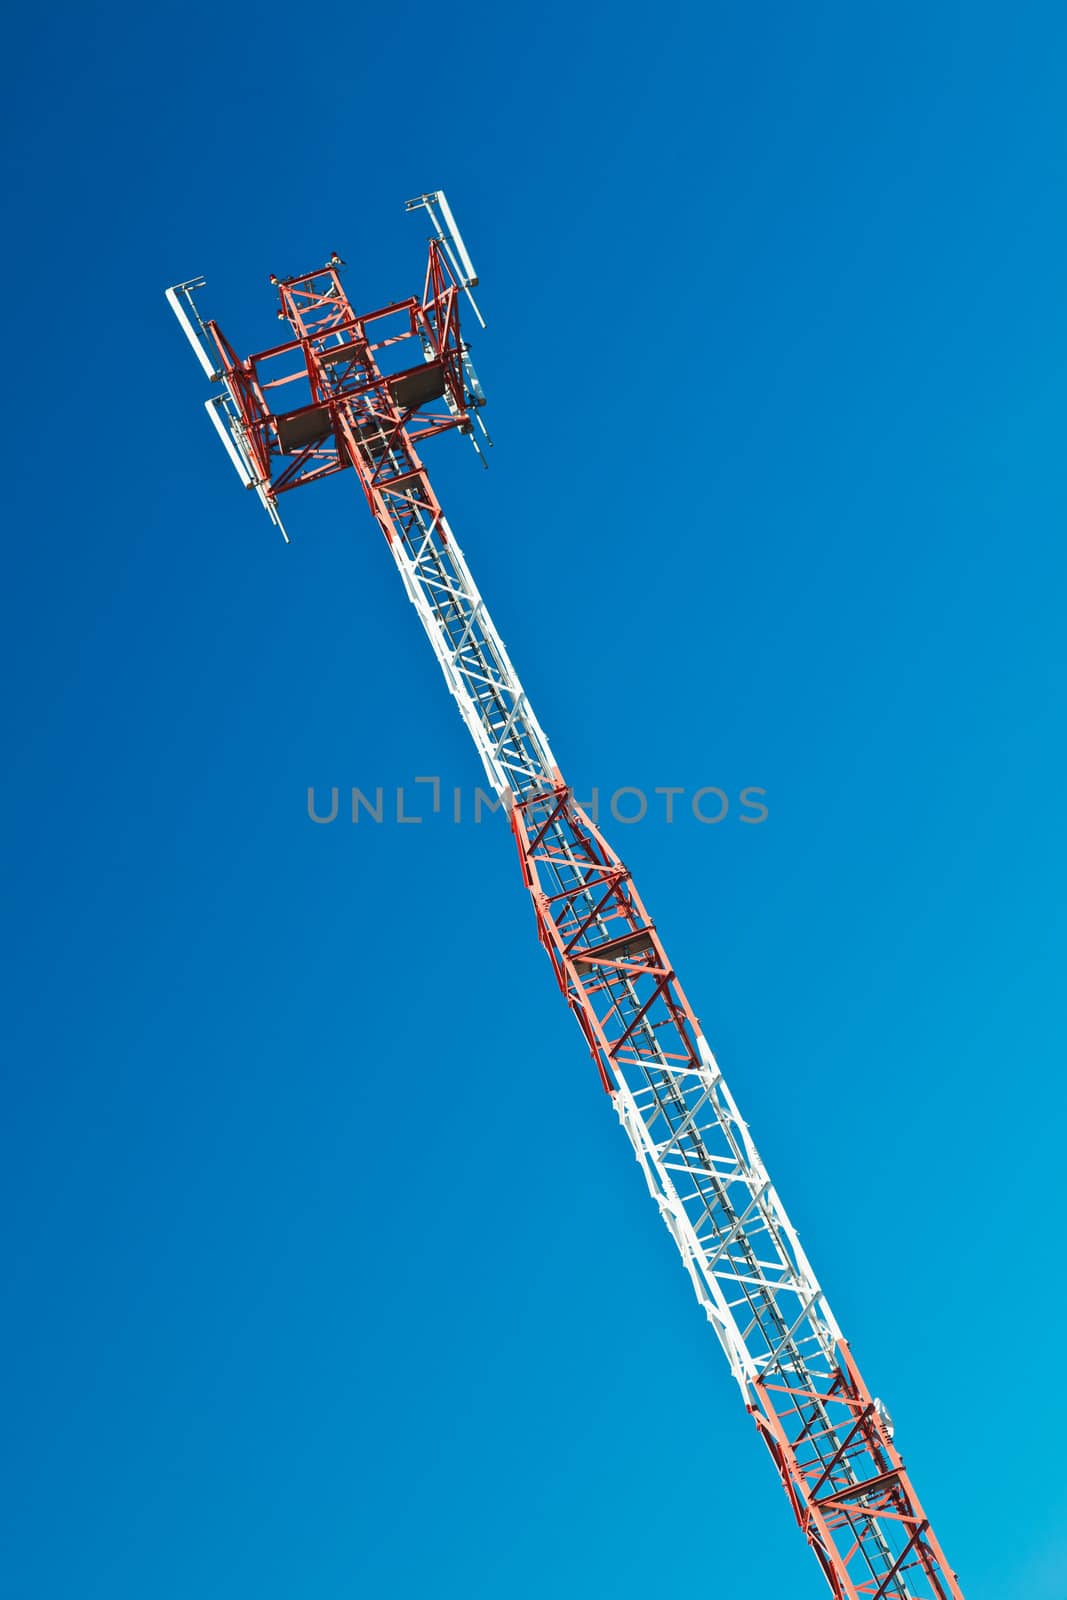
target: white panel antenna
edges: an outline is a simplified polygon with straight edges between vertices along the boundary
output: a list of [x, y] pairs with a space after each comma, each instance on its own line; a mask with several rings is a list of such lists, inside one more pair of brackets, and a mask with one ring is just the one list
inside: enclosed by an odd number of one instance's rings
[[196, 355], [199, 362], [209, 380], [217, 381], [219, 374], [217, 366], [212, 361], [194, 326], [203, 329], [203, 324], [197, 312], [192, 296], [192, 290], [205, 286], [206, 279], [197, 278], [168, 288], [165, 292], [166, 298]]
[[426, 209], [433, 224], [436, 237], [442, 248], [460, 286], [466, 294], [480, 326], [485, 330], [486, 324], [471, 291], [480, 282], [443, 190], [420, 195], [406, 202], [406, 210]]
[[[459, 284], [466, 295], [482, 330], [487, 326], [471, 291], [479, 282], [473, 263], [444, 192], [434, 191], [406, 201], [405, 210], [425, 209], [430, 217], [437, 239]], [[489, 446], [493, 443], [479, 409], [486, 404], [486, 398], [466, 345], [461, 350], [461, 360], [477, 425]], [[470, 433], [471, 442], [483, 465], [488, 465], [473, 433]]]
[[265, 492], [265, 480], [261, 479], [245, 442], [239, 411], [232, 389], [212, 360], [200, 334], [206, 329], [194, 303], [193, 291], [205, 286], [206, 280], [201, 277], [172, 286], [165, 291], [165, 296], [207, 377], [213, 382], [224, 382], [227, 394], [213, 396], [205, 402], [205, 409], [244, 487], [254, 489], [261, 503], [286, 543], [290, 542], [275, 503]]
[[210, 397], [205, 403], [205, 408], [227, 453], [245, 488], [254, 488], [261, 503], [286, 543], [290, 541], [275, 503], [264, 491], [263, 482], [256, 476], [255, 469], [244, 442], [240, 421], [227, 384], [227, 394]]

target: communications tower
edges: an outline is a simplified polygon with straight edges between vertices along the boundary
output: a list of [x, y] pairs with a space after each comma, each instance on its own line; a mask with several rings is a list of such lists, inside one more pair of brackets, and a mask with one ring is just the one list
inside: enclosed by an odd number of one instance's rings
[[193, 298], [203, 279], [175, 285], [166, 296], [215, 391], [205, 405], [238, 474], [285, 536], [277, 504], [283, 494], [340, 471], [353, 469], [494, 789], [507, 808], [540, 938], [608, 1095], [760, 1436], [770, 1453], [794, 1513], [836, 1600], [962, 1600], [962, 1593], [906, 1471], [886, 1409], [870, 1393], [704, 1036], [627, 868], [572, 796], [417, 454], [421, 441], [445, 430], [487, 439], [481, 416], [484, 400], [460, 326], [460, 310], [479, 282], [443, 192], [407, 202], [427, 217], [431, 232], [423, 292], [372, 311], [356, 311], [343, 288], [337, 254], [310, 273], [272, 280], [286, 339], [249, 357], [239, 358], [214, 321], [201, 319]]

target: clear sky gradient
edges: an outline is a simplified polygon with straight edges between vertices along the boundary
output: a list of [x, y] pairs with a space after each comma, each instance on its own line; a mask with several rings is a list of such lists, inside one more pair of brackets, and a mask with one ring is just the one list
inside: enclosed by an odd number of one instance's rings
[[268, 3], [169, 13], [150, 6], [19, 8], [7, 23], [5, 441], [8, 938], [3, 1166], [6, 1532], [0, 1586], [10, 1600], [275, 1600], [722, 1595], [819, 1600], [823, 1586], [550, 975], [503, 822], [314, 826], [304, 809], [308, 785], [391, 789], [430, 774], [471, 794], [481, 770], [351, 475], [288, 499], [289, 549], [239, 485], [202, 412], [206, 386], [161, 296], [166, 284], [204, 273], [202, 304], [243, 351], [277, 338], [269, 274], [302, 271], [340, 250], [352, 298], [367, 308], [421, 288], [425, 228], [401, 210], [408, 195], [445, 186], [478, 264], [489, 331], [474, 342], [496, 444], [488, 474], [455, 438], [426, 450], [442, 499], [562, 764], [575, 786], [765, 787], [768, 821], [611, 825], [871, 1385], [892, 1410], [907, 1463], [970, 1600], [1066, 1600], [1063, 1084], [1067, 13], [1039, 4], [285, 7]]

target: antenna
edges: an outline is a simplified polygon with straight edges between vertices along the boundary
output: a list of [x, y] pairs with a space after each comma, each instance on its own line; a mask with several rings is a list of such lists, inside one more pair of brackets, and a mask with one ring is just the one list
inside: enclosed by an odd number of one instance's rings
[[443, 191], [434, 191], [406, 201], [405, 209], [410, 212], [420, 208], [426, 209], [434, 226], [437, 240], [441, 244], [459, 285], [465, 292], [482, 329], [486, 329], [486, 323], [470, 290], [479, 284], [479, 280], [457, 224]]
[[217, 367], [211, 360], [195, 330], [189, 312], [199, 328], [203, 329], [204, 325], [197, 312], [192, 296], [192, 290], [204, 287], [206, 280], [200, 277], [171, 287], [165, 291], [165, 296], [208, 378], [212, 381], [217, 381], [219, 374]]
[[184, 332], [205, 374], [213, 382], [224, 381], [226, 393], [210, 397], [205, 403], [205, 409], [244, 487], [254, 488], [261, 503], [286, 543], [290, 541], [273, 498], [265, 492], [264, 481], [256, 469], [245, 442], [238, 405], [231, 384], [212, 362], [196, 330], [206, 331], [206, 327], [197, 310], [192, 292], [206, 286], [206, 279], [199, 277], [168, 288], [165, 297]]
[[245, 460], [238, 448], [227, 425], [229, 420], [225, 412], [222, 396], [212, 396], [204, 402], [207, 413], [245, 488], [251, 487], [255, 481]]
[[[457, 223], [443, 191], [434, 191], [406, 201], [405, 209], [409, 212], [422, 208], [427, 211], [435, 230], [435, 236], [445, 254], [459, 287], [463, 289], [482, 329], [486, 329], [486, 322], [470, 290], [480, 282]], [[468, 345], [461, 346], [461, 360], [465, 375], [474, 419], [488, 446], [492, 448], [493, 442], [479, 410], [486, 404], [486, 397], [473, 365]], [[489, 465], [472, 431], [470, 440], [484, 467]]]
[[243, 441], [239, 420], [234, 412], [232, 396], [227, 383], [227, 396], [217, 395], [205, 400], [205, 408], [219, 437], [245, 488], [254, 488], [261, 503], [287, 544], [291, 543], [276, 505], [265, 493], [262, 481], [257, 477]]

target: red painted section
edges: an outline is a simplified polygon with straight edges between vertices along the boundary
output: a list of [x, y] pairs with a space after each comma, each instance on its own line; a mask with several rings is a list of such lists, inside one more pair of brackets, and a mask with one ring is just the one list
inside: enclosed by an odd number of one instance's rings
[[[654, 1071], [659, 1051], [674, 1065], [701, 1069], [694, 1039], [699, 1027], [627, 869], [578, 805], [561, 779], [553, 789], [513, 803], [512, 821], [525, 883], [532, 896], [539, 936], [550, 957], [559, 986], [575, 1014], [606, 1091], [616, 1090], [618, 1064]], [[839, 1342], [837, 1370], [799, 1375], [794, 1383], [756, 1381], [757, 1405], [750, 1408], [774, 1461], [794, 1513], [837, 1600], [964, 1600], [955, 1575], [949, 1568], [883, 1420], [860, 1375], [845, 1341]], [[564, 892], [543, 893], [539, 869], [556, 868], [568, 885]], [[888, 1566], [884, 1551], [902, 1549]]]

